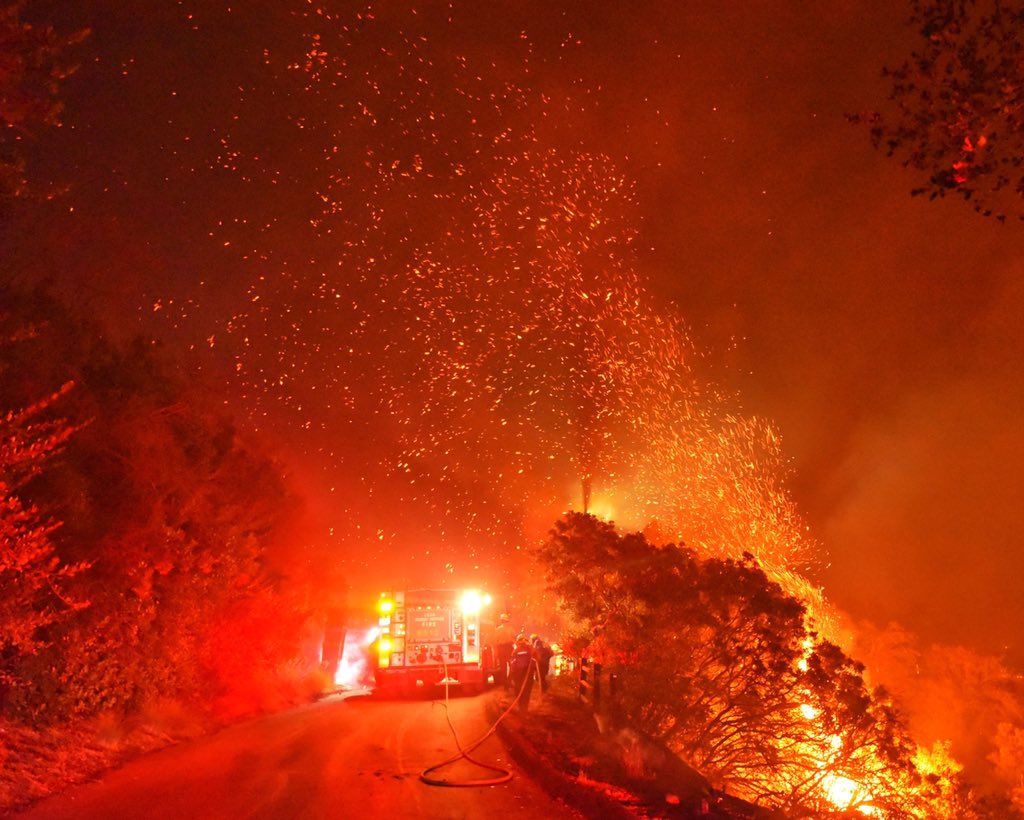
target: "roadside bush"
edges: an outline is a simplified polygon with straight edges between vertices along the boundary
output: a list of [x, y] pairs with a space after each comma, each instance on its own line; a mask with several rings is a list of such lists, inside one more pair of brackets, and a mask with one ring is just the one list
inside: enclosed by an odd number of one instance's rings
[[[36, 722], [88, 716], [110, 711], [128, 715], [164, 698], [208, 706], [239, 696], [232, 713], [266, 707], [295, 692], [296, 669], [316, 662], [302, 655], [305, 622], [311, 617], [303, 572], [285, 572], [289, 556], [305, 556], [304, 547], [290, 540], [298, 507], [283, 469], [257, 439], [241, 430], [197, 384], [181, 376], [155, 344], [138, 339], [126, 345], [113, 343], [42, 290], [28, 292], [1, 287], [0, 311], [32, 330], [18, 345], [5, 346], [0, 378], [3, 395], [24, 403], [54, 383], [74, 382], [76, 387], [60, 400], [64, 426], [75, 433], [62, 437], [43, 468], [35, 470], [22, 482], [19, 496], [41, 523], [31, 525], [50, 540], [40, 545], [40, 591], [61, 588], [65, 600], [88, 602], [88, 607], [67, 606], [63, 618], [44, 617], [29, 626], [33, 652], [5, 653], [2, 658], [12, 681], [3, 713]], [[88, 568], [73, 574], [60, 566]], [[64, 521], [59, 529], [45, 523]]]

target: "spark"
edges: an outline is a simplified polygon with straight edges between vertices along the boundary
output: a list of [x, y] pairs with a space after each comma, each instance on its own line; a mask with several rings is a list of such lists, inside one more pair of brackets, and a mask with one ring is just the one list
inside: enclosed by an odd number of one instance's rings
[[427, 11], [412, 16], [401, 4], [340, 9], [296, 3], [290, 10], [301, 34], [288, 50], [275, 44], [262, 50], [269, 84], [296, 90], [293, 104], [273, 106], [282, 129], [302, 132], [301, 149], [274, 153], [266, 142], [267, 115], [256, 86], [244, 86], [210, 163], [252, 184], [289, 186], [306, 200], [307, 253], [291, 256], [274, 243], [274, 230], [293, 215], [224, 217], [215, 231], [227, 248], [243, 245], [255, 272], [241, 310], [229, 317], [216, 342], [230, 349], [240, 387], [259, 404], [256, 416], [290, 417], [320, 452], [323, 437], [368, 417], [389, 418], [393, 438], [369, 430], [382, 471], [376, 481], [400, 481], [402, 504], [439, 523], [459, 521], [501, 556], [530, 538], [521, 525], [581, 505], [580, 483], [591, 484], [622, 524], [655, 529], [710, 554], [739, 556], [746, 551], [806, 593], [800, 574], [816, 553], [784, 488], [785, 464], [778, 435], [767, 421], [742, 415], [737, 400], [699, 375], [705, 360], [681, 315], [655, 304], [639, 268], [636, 240], [642, 228], [634, 183], [610, 155], [587, 151], [557, 120], [584, 104], [547, 94], [533, 85], [535, 50], [524, 33], [498, 73], [486, 58], [431, 38], [450, 23]]

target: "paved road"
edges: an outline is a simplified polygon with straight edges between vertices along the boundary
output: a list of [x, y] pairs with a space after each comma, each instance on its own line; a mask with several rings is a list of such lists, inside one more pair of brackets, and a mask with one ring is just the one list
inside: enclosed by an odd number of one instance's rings
[[[471, 754], [475, 759], [511, 770], [514, 778], [506, 784], [465, 788], [428, 786], [419, 779], [420, 772], [458, 752], [440, 700], [386, 701], [368, 697], [334, 697], [302, 708], [237, 725], [201, 741], [177, 746], [140, 758], [98, 780], [48, 800], [17, 816], [18, 820], [91, 819], [202, 820], [206, 818], [366, 818], [452, 820], [581, 818], [574, 810], [552, 800], [512, 764], [498, 737], [493, 735]], [[483, 735], [490, 728], [484, 714], [485, 701], [491, 694], [451, 699], [448, 712], [464, 747]], [[461, 761], [432, 775], [449, 780], [493, 778], [499, 775]]]

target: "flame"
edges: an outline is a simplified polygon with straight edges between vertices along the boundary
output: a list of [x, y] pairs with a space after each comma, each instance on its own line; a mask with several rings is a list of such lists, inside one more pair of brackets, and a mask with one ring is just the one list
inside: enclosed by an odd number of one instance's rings
[[[862, 785], [847, 777], [838, 775], [827, 775], [822, 782], [823, 788], [830, 802], [840, 809], [848, 809], [855, 804], [870, 799], [869, 795]], [[880, 816], [876, 808], [869, 805], [859, 805], [855, 809], [866, 816]]]
[[[819, 769], [823, 774], [820, 785], [826, 799], [841, 810], [848, 810], [852, 807], [866, 816], [879, 816], [878, 810], [874, 807], [866, 804], [871, 801], [872, 795], [862, 784], [843, 774], [825, 773], [830, 762], [826, 759], [819, 759], [818, 764]], [[802, 703], [799, 708], [804, 719], [810, 723], [818, 720], [823, 711], [810, 703]], [[808, 668], [808, 658], [814, 649], [814, 640], [808, 636], [803, 643], [804, 656], [797, 662], [798, 668], [805, 672]], [[833, 734], [827, 740], [830, 754], [840, 753], [844, 745], [841, 735]]]
[[588, 512], [592, 515], [604, 521], [615, 521], [615, 510], [610, 502], [599, 497], [591, 501]]

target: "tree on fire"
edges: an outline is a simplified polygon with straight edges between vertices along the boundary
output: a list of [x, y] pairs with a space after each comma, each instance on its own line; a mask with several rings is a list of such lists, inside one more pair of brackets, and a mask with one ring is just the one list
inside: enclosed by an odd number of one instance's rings
[[973, 203], [976, 212], [1002, 220], [1014, 213], [1024, 220], [1024, 79], [1021, 56], [1024, 45], [1024, 10], [993, 0], [912, 0], [910, 24], [920, 33], [920, 45], [898, 68], [885, 68], [882, 74], [893, 82], [886, 110], [851, 117], [852, 121], [869, 124], [873, 143], [926, 177], [911, 193], [933, 199], [953, 193]]
[[574, 641], [587, 643], [596, 626], [600, 637], [590, 648], [618, 679], [615, 708], [619, 717], [663, 744], [704, 773], [730, 785], [748, 799], [820, 816], [871, 804], [890, 817], [925, 817], [952, 797], [948, 771], [924, 777], [914, 764], [916, 750], [886, 692], [867, 688], [861, 666], [808, 628], [804, 605], [770, 580], [749, 556], [740, 561], [702, 558], [685, 546], [656, 547], [639, 534], [619, 535], [612, 525], [582, 514], [571, 514], [559, 522], [537, 554], [552, 590], [579, 631]]
[[[26, 717], [53, 718], [112, 709], [130, 711], [167, 697], [244, 712], [300, 687], [298, 646], [309, 615], [299, 584], [291, 584], [275, 552], [296, 508], [278, 464], [170, 368], [153, 345], [139, 340], [127, 346], [113, 344], [87, 322], [76, 317], [44, 290], [27, 291], [0, 286], [0, 308], [35, 330], [28, 338], [5, 348], [0, 393], [18, 406], [31, 406], [32, 399], [72, 379], [76, 387], [60, 400], [63, 423], [51, 432], [63, 447], [19, 486], [19, 501], [39, 516], [10, 537], [15, 550], [32, 550], [32, 538], [41, 539], [35, 567], [41, 589], [60, 588], [69, 601], [89, 601], [89, 605], [55, 619], [24, 622], [33, 649], [12, 659], [5, 711]], [[90, 566], [72, 577], [45, 552], [48, 542], [70, 567]], [[45, 522], [65, 522], [57, 530]]]

